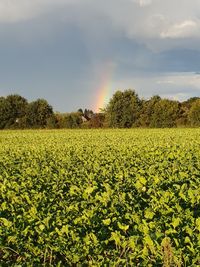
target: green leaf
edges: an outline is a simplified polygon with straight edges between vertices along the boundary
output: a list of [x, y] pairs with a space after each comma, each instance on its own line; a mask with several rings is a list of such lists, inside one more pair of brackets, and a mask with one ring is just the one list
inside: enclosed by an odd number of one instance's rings
[[155, 249], [154, 244], [150, 236], [148, 235], [144, 237], [144, 240], [145, 242], [148, 246], [152, 254], [156, 254], [156, 250]]
[[200, 218], [197, 218], [196, 221], [196, 227], [199, 232], [200, 232]]
[[41, 225], [40, 223], [39, 228], [42, 232], [45, 228], [46, 227], [42, 224]]
[[146, 210], [145, 213], [145, 218], [148, 219], [153, 219], [153, 218], [155, 214], [155, 213], [149, 210]]
[[175, 229], [178, 225], [179, 227], [179, 225], [181, 221], [181, 219], [179, 218], [173, 218], [172, 223], [171, 223], [174, 228]]
[[0, 220], [4, 225], [5, 226], [9, 228], [12, 226], [12, 222], [8, 220], [5, 218], [0, 218]]
[[130, 237], [128, 242], [128, 246], [134, 251], [136, 248], [136, 244], [134, 238], [135, 237]]
[[115, 242], [115, 243], [118, 247], [121, 243], [121, 236], [119, 232], [115, 231], [116, 232], [111, 232], [111, 235], [110, 240], [116, 241]]
[[187, 245], [187, 243], [190, 244], [191, 242], [190, 238], [187, 236], [185, 237], [185, 241], [184, 241]]
[[60, 232], [63, 233], [67, 234], [68, 236], [69, 232], [69, 226], [67, 225], [63, 225]]
[[110, 218], [109, 218], [104, 220], [103, 219], [103, 224], [108, 226], [109, 224], [110, 226], [111, 220]]
[[142, 185], [146, 185], [147, 181], [145, 177], [141, 176], [138, 177], [138, 178], [140, 182]]
[[37, 213], [37, 208], [34, 206], [30, 208], [29, 213], [30, 215], [34, 220], [37, 216], [36, 217]]
[[117, 222], [117, 224], [119, 228], [120, 229], [126, 232], [129, 228], [129, 225], [122, 224], [119, 222]]

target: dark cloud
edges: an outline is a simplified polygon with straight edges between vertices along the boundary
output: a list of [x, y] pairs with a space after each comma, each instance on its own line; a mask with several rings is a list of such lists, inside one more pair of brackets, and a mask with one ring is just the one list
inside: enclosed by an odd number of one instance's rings
[[[175, 95], [197, 95], [200, 87], [199, 79], [194, 79], [193, 72], [200, 72], [199, 20], [200, 10], [200, 3], [193, 0], [189, 1], [183, 0], [181, 4], [182, 12], [177, 12], [177, 7], [180, 0], [159, 1], [155, 0], [150, 1], [126, 0], [93, 1], [89, 0], [82, 1], [78, 0], [71, 1], [67, 0], [36, 0], [29, 4], [24, 0], [13, 1], [9, 6], [5, 4], [5, 0], [0, 0], [1, 15], [0, 24], [0, 94], [19, 93], [31, 100], [38, 97], [43, 97], [49, 100], [56, 110], [67, 111], [74, 110], [80, 107], [94, 107], [93, 102], [99, 92], [103, 76], [109, 61], [115, 66], [110, 83], [114, 89], [132, 87], [139, 91], [144, 97], [152, 94]], [[185, 75], [187, 79], [182, 79], [179, 75]], [[173, 78], [173, 83], [169, 81]]]

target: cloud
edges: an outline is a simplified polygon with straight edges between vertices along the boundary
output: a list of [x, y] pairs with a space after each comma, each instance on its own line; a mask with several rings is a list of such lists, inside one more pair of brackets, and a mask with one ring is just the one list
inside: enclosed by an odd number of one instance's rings
[[152, 4], [152, 0], [131, 0], [136, 3], [141, 7], [144, 7]]
[[0, 22], [5, 22], [3, 23], [12, 22], [10, 23], [15, 22], [20, 20], [24, 20], [28, 18], [31, 18], [36, 14], [35, 5], [29, 1], [17, 0], [19, 1], [5, 0], [1, 0], [0, 3]]
[[[114, 1], [110, 0], [108, 5], [105, 5], [102, 0], [98, 5], [98, 13], [104, 14], [105, 18], [109, 19], [114, 31], [124, 35], [130, 39], [135, 40], [145, 45], [153, 51], [160, 51], [169, 49], [175, 47], [190, 48], [199, 47], [200, 35], [200, 23], [199, 19], [200, 11], [200, 1], [192, 0], [181, 0], [181, 12], [177, 12], [177, 9], [180, 5], [180, 0], [171, 0], [165, 1], [155, 0], [149, 1], [151, 0], [116, 0]], [[90, 1], [90, 5], [87, 6], [90, 11], [92, 4]], [[192, 43], [190, 38], [193, 38]]]
[[[177, 12], [177, 6], [180, 6], [180, 0], [170, 0], [166, 1], [154, 0], [103, 0], [101, 1], [87, 0], [6, 0], [0, 0], [0, 23], [14, 23], [44, 16], [51, 13], [51, 17], [55, 17], [59, 20], [65, 19], [71, 17], [71, 21], [79, 26], [89, 30], [95, 25], [100, 24], [104, 27], [104, 21], [110, 21], [110, 26], [112, 30], [125, 35], [131, 39], [137, 39], [151, 47], [156, 43], [163, 42], [163, 39], [182, 39], [192, 37], [199, 38], [199, 22], [198, 18], [200, 13], [200, 2], [196, 0], [181, 0], [181, 12]], [[99, 25], [97, 30], [101, 29]]]
[[172, 25], [166, 30], [162, 32], [161, 33], [161, 38], [186, 38], [196, 36], [200, 36], [200, 24], [193, 20], [186, 20], [180, 23], [177, 23], [173, 25]]
[[155, 83], [160, 84], [174, 84], [174, 81], [172, 80], [159, 80]]
[[140, 6], [147, 6], [151, 4], [152, 2], [152, 0], [140, 0], [139, 2]]
[[3, 23], [14, 23], [31, 19], [45, 14], [53, 10], [56, 8], [62, 7], [71, 4], [75, 4], [80, 1], [78, 0], [0, 0], [0, 22]]
[[132, 88], [136, 90], [140, 97], [149, 98], [153, 95], [159, 95], [164, 98], [168, 98], [183, 101], [191, 97], [200, 95], [200, 77], [191, 71], [190, 73], [153, 73], [149, 75], [143, 73], [132, 77], [128, 79], [119, 79], [114, 82], [113, 88], [125, 89], [126, 88]]
[[[0, 56], [1, 60], [0, 69], [1, 86], [7, 88], [22, 88], [22, 96], [28, 87], [34, 96], [43, 93], [42, 97], [50, 93], [54, 105], [59, 109], [66, 110], [66, 102], [69, 110], [74, 110], [73, 103], [77, 103], [77, 95], [79, 95], [79, 105], [83, 100], [85, 107], [97, 92], [107, 61], [112, 62], [116, 67], [110, 80], [113, 84], [112, 89], [135, 88], [140, 95], [146, 97], [156, 94], [167, 95], [191, 96], [199, 94], [200, 82], [199, 76], [195, 77], [190, 72], [200, 72], [200, 0], [169, 0], [165, 1], [157, 0], [103, 0], [99, 1], [89, 0], [0, 0]], [[55, 100], [55, 90], [58, 90], [59, 99]], [[181, 4], [181, 12], [177, 9]], [[27, 92], [27, 96], [31, 94]]]

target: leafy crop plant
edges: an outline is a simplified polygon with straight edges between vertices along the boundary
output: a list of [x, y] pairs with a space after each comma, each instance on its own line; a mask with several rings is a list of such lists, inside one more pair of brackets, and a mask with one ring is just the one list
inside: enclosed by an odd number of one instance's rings
[[156, 266], [200, 266], [200, 129], [143, 129], [115, 130], [82, 130], [4, 131], [0, 132], [0, 191], [1, 195], [0, 210], [0, 266]]

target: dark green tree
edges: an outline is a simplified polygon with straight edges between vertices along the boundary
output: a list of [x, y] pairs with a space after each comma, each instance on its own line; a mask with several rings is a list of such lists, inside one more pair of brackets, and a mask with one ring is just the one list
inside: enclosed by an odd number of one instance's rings
[[20, 124], [20, 120], [22, 120], [26, 113], [26, 111], [28, 104], [27, 100], [23, 97], [15, 94], [16, 95], [11, 95], [7, 96], [6, 100], [8, 101], [10, 108], [11, 106], [10, 115], [10, 119], [8, 122], [8, 127], [18, 127], [18, 124]]
[[82, 121], [81, 117], [82, 117], [81, 113], [79, 112], [74, 112], [67, 114], [66, 119], [66, 128], [80, 128]]
[[10, 112], [11, 108], [10, 105], [6, 99], [7, 98], [1, 97], [0, 98], [0, 129], [4, 129], [10, 118]]
[[134, 90], [128, 89], [130, 90], [121, 91], [117, 91], [113, 96], [108, 104], [107, 108], [106, 109], [106, 122], [107, 120], [109, 126], [111, 127], [124, 128], [130, 128], [136, 121], [138, 117], [139, 111], [141, 107], [141, 102], [138, 96], [135, 92]]
[[82, 116], [80, 112], [73, 112], [69, 113], [57, 113], [54, 115], [56, 120], [56, 128], [70, 128], [68, 129], [76, 128], [80, 128], [82, 123]]
[[54, 129], [58, 128], [58, 122], [56, 114], [52, 114], [47, 120], [47, 125], [45, 126], [49, 129]]
[[135, 126], [140, 127], [149, 127], [151, 123], [152, 117], [154, 110], [154, 108], [155, 104], [161, 100], [161, 97], [157, 95], [156, 95], [147, 100], [142, 100], [141, 103], [141, 108], [139, 114], [138, 119], [135, 124]]
[[79, 108], [77, 112], [78, 112], [82, 115], [84, 115], [82, 108]]
[[200, 99], [198, 99], [192, 103], [190, 110], [188, 114], [189, 121], [192, 127], [193, 126], [199, 127], [200, 125]]
[[6, 128], [18, 128], [19, 126], [19, 121], [25, 116], [28, 103], [27, 100], [19, 95], [10, 95], [5, 98], [3, 97], [0, 98], [0, 127], [1, 129]]
[[191, 108], [193, 104], [196, 100], [200, 99], [199, 97], [193, 97], [181, 103], [180, 112], [180, 117], [178, 121], [177, 120], [177, 125], [180, 126], [191, 126], [191, 123], [189, 119], [189, 113]]
[[27, 126], [31, 128], [45, 128], [47, 125], [47, 121], [53, 114], [53, 108], [49, 105], [47, 101], [43, 99], [39, 99], [35, 101], [30, 103], [27, 108], [26, 116]]
[[166, 99], [161, 99], [161, 100], [157, 102], [154, 106], [153, 111], [153, 113], [151, 117], [150, 127], [162, 128], [169, 127], [174, 127], [176, 126], [176, 122], [179, 117], [179, 111], [180, 109], [179, 102]]

